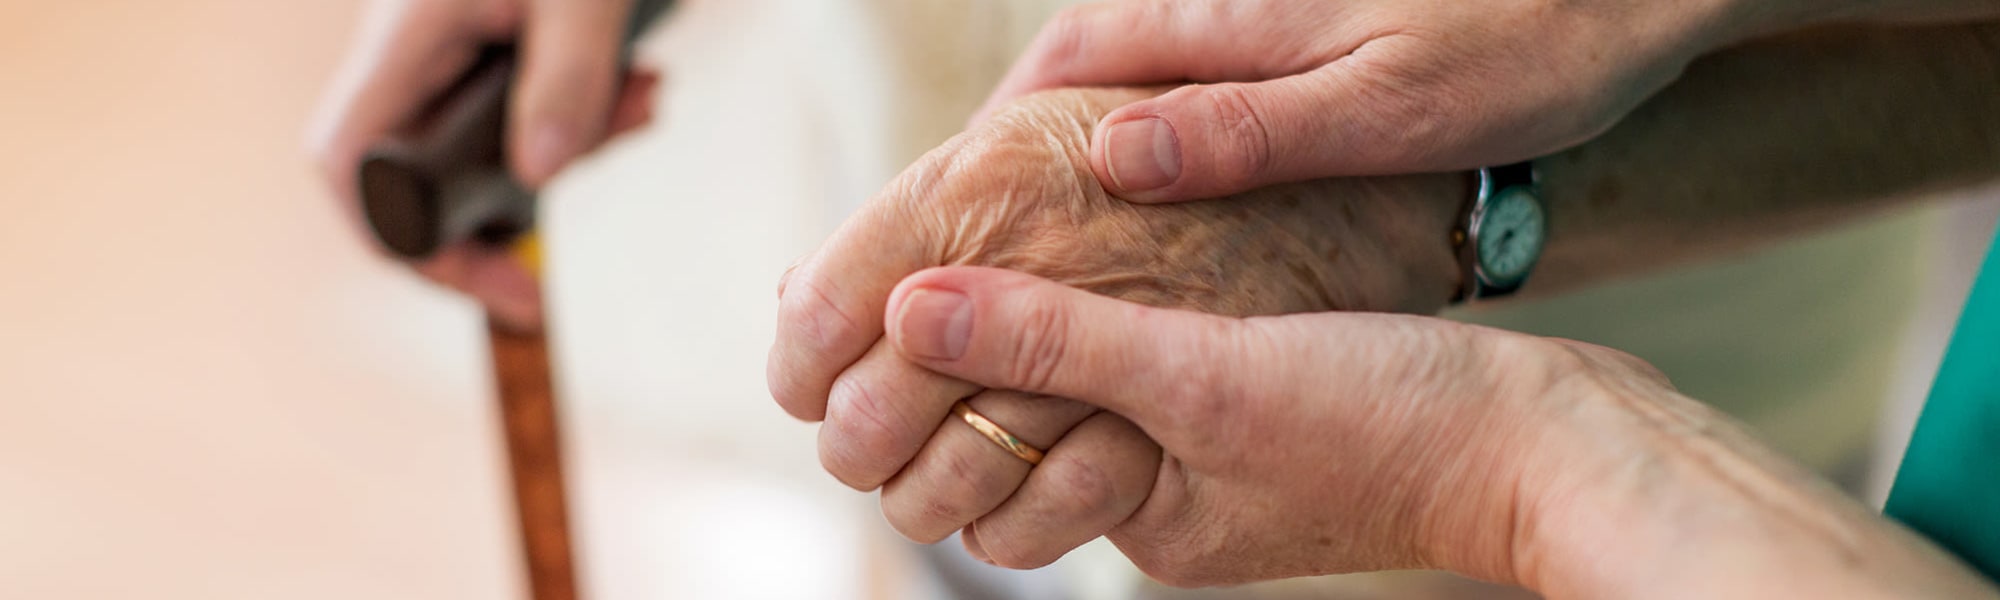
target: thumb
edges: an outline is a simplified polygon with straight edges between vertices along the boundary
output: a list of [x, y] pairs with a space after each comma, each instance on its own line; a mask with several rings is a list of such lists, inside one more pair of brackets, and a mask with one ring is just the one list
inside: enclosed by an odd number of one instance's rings
[[1240, 321], [1205, 314], [1149, 307], [1107, 298], [1013, 271], [975, 267], [947, 267], [925, 270], [903, 279], [887, 305], [887, 335], [903, 357], [935, 371], [992, 388], [1053, 395], [1093, 404], [1125, 416], [1152, 433], [1171, 429], [1189, 404], [1220, 396], [1224, 376], [1248, 371], [1232, 366]]
[[527, 17], [522, 34], [521, 63], [510, 106], [509, 155], [515, 174], [532, 187], [541, 186], [574, 159], [603, 141], [612, 111], [619, 103], [621, 31], [627, 26], [632, 0], [565, 2], [558, 0], [533, 0], [527, 3]]
[[1389, 174], [1422, 170], [1422, 148], [1410, 148], [1405, 133], [1424, 133], [1395, 119], [1396, 111], [1381, 104], [1395, 99], [1366, 92], [1347, 62], [1338, 62], [1313, 71], [1261, 82], [1185, 86], [1158, 97], [1124, 106], [1103, 118], [1092, 138], [1091, 162], [1101, 184], [1117, 196], [1134, 202], [1173, 202], [1216, 198], [1274, 184], [1337, 176]]

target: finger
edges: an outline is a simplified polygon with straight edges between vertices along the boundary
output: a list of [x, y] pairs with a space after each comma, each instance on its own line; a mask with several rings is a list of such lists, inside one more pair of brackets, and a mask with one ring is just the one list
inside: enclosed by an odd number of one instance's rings
[[1093, 136], [1090, 162], [1101, 184], [1121, 198], [1137, 202], [1165, 202], [1216, 198], [1265, 186], [1325, 177], [1431, 171], [1457, 167], [1437, 160], [1438, 150], [1459, 143], [1435, 115], [1454, 113], [1448, 98], [1431, 98], [1420, 104], [1416, 94], [1394, 81], [1382, 81], [1352, 58], [1316, 70], [1264, 82], [1186, 86], [1158, 97], [1124, 106], [1103, 118]]
[[944, 421], [952, 404], [979, 391], [978, 386], [932, 372], [900, 358], [888, 344], [880, 344], [840, 374], [826, 405], [825, 422], [819, 430], [819, 454], [823, 467], [839, 481], [860, 491], [872, 491], [903, 469]]
[[791, 262], [781, 274], [779, 281], [776, 287], [776, 297], [781, 301], [784, 297], [786, 288], [792, 276], [797, 270], [811, 255], [809, 254], [800, 257]]
[[376, 2], [369, 13], [313, 121], [306, 141], [325, 180], [348, 206], [354, 206], [357, 165], [365, 148], [400, 126], [471, 64], [482, 30], [460, 5], [444, 2]]
[[946, 267], [926, 270], [906, 278], [890, 297], [889, 338], [902, 356], [932, 370], [993, 388], [1048, 394], [1094, 404], [1126, 416], [1160, 437], [1155, 425], [1171, 429], [1177, 418], [1200, 413], [1201, 403], [1227, 394], [1224, 375], [1233, 375], [1237, 361], [1255, 359], [1237, 354], [1239, 321], [1197, 313], [1155, 308], [1106, 298], [1012, 271], [978, 267]]
[[1134, 514], [1148, 499], [1162, 459], [1161, 449], [1135, 425], [1113, 413], [1099, 411], [1060, 439], [1010, 498], [970, 526], [978, 533], [965, 536], [970, 550], [993, 564], [1007, 568], [1030, 569], [1045, 566], [1085, 543], [1107, 533]]
[[[898, 211], [872, 208], [851, 219], [818, 252], [791, 271], [783, 280], [776, 338], [767, 361], [767, 379], [774, 398], [793, 417], [813, 422], [826, 417], [828, 395], [835, 378], [878, 342], [883, 331], [881, 317], [890, 292], [902, 277], [935, 263], [937, 254], [933, 241], [941, 237], [912, 230], [908, 217]], [[889, 204], [871, 203], [873, 208]]]
[[619, 90], [618, 98], [610, 114], [606, 127], [610, 136], [622, 135], [650, 124], [654, 117], [653, 109], [657, 88], [662, 78], [658, 72], [650, 70], [634, 70], [627, 73]]
[[[1330, 9], [1326, 3], [1201, 1], [1197, 2], [1121, 2], [1080, 5], [1067, 8], [1050, 21], [1014, 64], [974, 119], [976, 123], [1000, 106], [1032, 92], [1061, 87], [1260, 80], [1308, 71], [1350, 50], [1336, 44], [1343, 34], [1337, 5]], [[1257, 39], [1260, 43], [1244, 43], [1244, 39]]]
[[619, 80], [619, 51], [632, 0], [597, 0], [582, 2], [563, 0], [531, 0], [523, 34], [520, 71], [513, 88], [510, 109], [509, 156], [514, 173], [531, 186], [539, 186], [566, 164], [604, 139]]
[[[955, 417], [948, 417], [909, 464], [882, 487], [881, 506], [885, 517], [898, 532], [919, 543], [936, 543], [1002, 504], [1029, 475], [1031, 465]], [[1002, 390], [986, 390], [965, 401], [971, 409], [1037, 449], [1048, 448], [1098, 409], [1088, 405], [1057, 398]]]
[[473, 242], [446, 246], [431, 258], [415, 266], [416, 270], [427, 278], [473, 297], [495, 318], [508, 325], [523, 330], [538, 330], [542, 321], [541, 291], [536, 277], [509, 252]]

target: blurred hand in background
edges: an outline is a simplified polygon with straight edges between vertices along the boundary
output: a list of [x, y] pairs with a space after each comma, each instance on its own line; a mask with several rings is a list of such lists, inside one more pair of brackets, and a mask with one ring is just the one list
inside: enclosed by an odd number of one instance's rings
[[[510, 169], [518, 180], [533, 189], [542, 186], [576, 158], [603, 144], [609, 137], [649, 123], [652, 93], [659, 78], [653, 71], [620, 68], [620, 47], [633, 1], [568, 2], [559, 0], [384, 0], [374, 4], [309, 132], [309, 145], [326, 180], [358, 226], [365, 229], [357, 210], [356, 171], [366, 147], [403, 127], [469, 68], [483, 47], [492, 44], [518, 43], [519, 66], [510, 96], [506, 148]], [[516, 325], [538, 325], [541, 313], [539, 288], [530, 270], [501, 249], [467, 241], [447, 247], [413, 267], [425, 277], [475, 297], [496, 317]]]

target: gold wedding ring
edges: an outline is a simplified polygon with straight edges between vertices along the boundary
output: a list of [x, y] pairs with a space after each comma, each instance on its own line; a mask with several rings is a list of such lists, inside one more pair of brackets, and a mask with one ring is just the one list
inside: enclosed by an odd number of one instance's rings
[[981, 414], [973, 410], [962, 400], [952, 406], [952, 412], [981, 434], [1008, 452], [1032, 465], [1038, 465], [1044, 459], [1044, 452], [1028, 444]]

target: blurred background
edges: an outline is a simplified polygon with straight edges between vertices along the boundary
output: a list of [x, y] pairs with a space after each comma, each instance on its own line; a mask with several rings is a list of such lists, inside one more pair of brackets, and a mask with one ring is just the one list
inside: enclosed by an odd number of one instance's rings
[[[199, 0], [39, 2], [0, 0], [0, 264], [0, 598], [518, 598], [524, 592], [478, 310], [373, 254], [318, 180], [303, 149], [303, 132], [363, 12], [362, 2]], [[600, 598], [917, 598], [962, 596], [881, 523], [872, 498], [847, 491], [817, 469], [813, 427], [790, 420], [768, 399], [762, 378], [778, 273], [919, 153], [954, 133], [1057, 2], [715, 0], [687, 2], [641, 53], [667, 73], [655, 126], [618, 142], [560, 179], [546, 194], [549, 289], [585, 592]], [[1659, 362], [1686, 390], [1742, 414], [1783, 449], [1876, 499], [1926, 385], [1997, 209], [1990, 193], [1916, 209], [1708, 268], [1680, 271], [1553, 301], [1459, 316], [1608, 343]], [[1092, 547], [1040, 574], [995, 585], [1044, 597], [1143, 597], [1154, 593], [1103, 547]], [[1580, 305], [1628, 307], [1577, 316]]]
[[[514, 598], [524, 594], [481, 318], [475, 307], [375, 256], [321, 183], [304, 148], [304, 132], [366, 10], [366, 2], [187, 0], [48, 3], [8, 0], [0, 5], [0, 189], [14, 215], [0, 220], [0, 534], [0, 598]], [[933, 595], [866, 498], [819, 472], [812, 428], [786, 417], [764, 392], [763, 359], [772, 334], [776, 276], [912, 158], [958, 128], [1008, 58], [986, 47], [1023, 43], [1041, 17], [994, 6], [978, 14], [944, 1], [891, 12], [856, 3], [761, 1], [687, 3], [642, 53], [669, 73], [654, 129], [622, 141], [576, 169], [545, 194], [549, 281], [579, 550], [586, 592], [598, 598], [862, 598]], [[924, 93], [887, 100], [880, 91], [907, 84], [891, 49], [930, 41], [879, 36], [902, 18], [941, 25], [917, 36], [961, 36], [965, 55], [989, 55], [983, 66], [942, 53], [937, 61], [982, 70], [925, 74]]]

